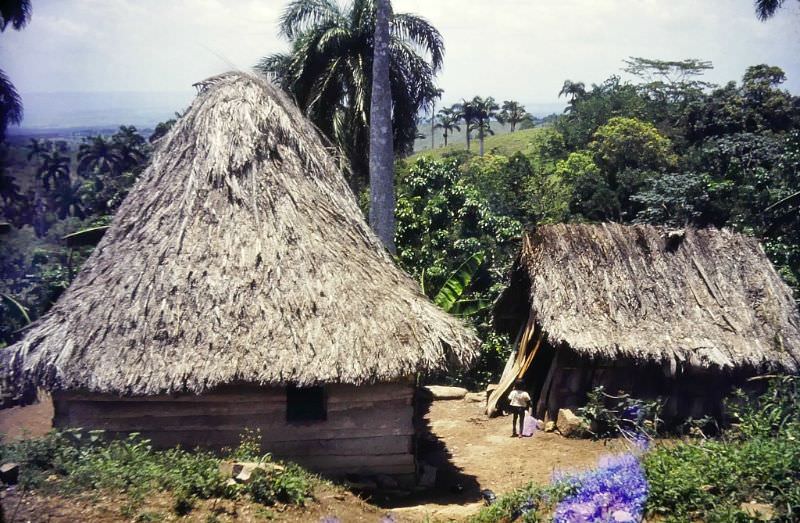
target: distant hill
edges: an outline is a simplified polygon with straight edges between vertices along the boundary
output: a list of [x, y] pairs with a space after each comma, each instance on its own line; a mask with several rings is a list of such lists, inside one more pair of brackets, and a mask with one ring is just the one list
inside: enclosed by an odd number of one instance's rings
[[[520, 130], [513, 133], [507, 132], [501, 133], [485, 138], [485, 152], [490, 152], [494, 151], [500, 154], [507, 156], [513, 155], [516, 151], [524, 151], [530, 143], [533, 137], [538, 133], [542, 132], [545, 127], [538, 127], [536, 128]], [[440, 158], [444, 153], [452, 151], [465, 149], [465, 141], [454, 143], [449, 143], [447, 147], [438, 147], [433, 150], [429, 148], [416, 153], [406, 159], [412, 161], [420, 157], [425, 157]], [[471, 150], [477, 154], [479, 150], [479, 143], [477, 138], [473, 138], [471, 146]]]

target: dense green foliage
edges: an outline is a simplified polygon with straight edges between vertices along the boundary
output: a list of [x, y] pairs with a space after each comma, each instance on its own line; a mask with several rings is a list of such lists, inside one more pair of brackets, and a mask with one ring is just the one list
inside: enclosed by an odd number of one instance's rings
[[699, 520], [713, 522], [749, 520], [740, 509], [741, 504], [753, 501], [769, 504], [776, 513], [773, 521], [796, 521], [800, 516], [800, 381], [796, 376], [773, 379], [767, 392], [752, 402], [740, 392], [729, 404], [729, 412], [735, 423], [717, 440], [686, 441], [673, 446], [659, 446], [645, 456], [644, 463], [650, 485], [648, 513], [662, 515], [665, 521], [677, 521]]
[[[702, 80], [702, 75], [712, 64], [701, 60], [663, 61], [631, 57], [625, 69], [638, 79], [627, 83], [617, 76], [587, 88], [582, 82], [566, 81], [562, 93], [568, 97], [568, 109], [551, 126], [487, 138], [487, 153], [477, 156], [457, 145], [417, 155], [425, 159], [400, 164], [398, 171], [398, 250], [402, 265], [414, 275], [426, 274], [435, 279], [451, 273], [463, 261], [478, 252], [485, 253], [487, 270], [477, 274], [471, 290], [481, 300], [490, 303], [505, 284], [505, 272], [518, 245], [515, 241], [527, 225], [573, 221], [643, 223], [672, 226], [727, 227], [758, 237], [784, 280], [797, 291], [800, 274], [800, 99], [780, 88], [786, 77], [779, 68], [762, 64], [746, 69], [741, 82], [716, 87]], [[472, 137], [497, 110], [491, 99], [476, 98], [440, 112], [443, 129], [459, 119]], [[478, 383], [500, 370], [499, 366], [494, 369], [484, 368], [470, 382]], [[497, 355], [508, 351], [491, 348], [488, 360], [499, 362]], [[479, 326], [487, 323], [479, 311], [474, 319]], [[487, 337], [489, 329], [479, 329]]]
[[151, 147], [134, 127], [124, 126], [111, 136], [92, 136], [75, 145], [62, 141], [47, 141], [31, 139], [25, 148], [0, 145], [0, 198], [3, 204], [0, 221], [9, 221], [13, 228], [0, 238], [3, 247], [0, 251], [0, 296], [10, 297], [23, 307], [26, 314], [21, 314], [20, 307], [12, 307], [8, 299], [0, 300], [0, 347], [14, 340], [18, 329], [47, 311], [67, 286], [92, 247], [66, 248], [63, 236], [88, 227], [106, 225], [149, 159]]
[[[236, 499], [246, 496], [256, 502], [268, 505], [279, 504], [303, 504], [312, 494], [314, 484], [319, 480], [293, 464], [273, 463], [270, 456], [259, 454], [256, 433], [245, 432], [240, 446], [225, 453], [221, 458], [200, 450], [190, 452], [179, 448], [164, 450], [154, 450], [149, 441], [134, 434], [125, 439], [106, 441], [101, 431], [83, 432], [72, 430], [64, 432], [52, 432], [44, 437], [0, 445], [0, 461], [12, 461], [21, 464], [20, 483], [23, 488], [66, 496], [97, 489], [125, 495], [129, 501], [121, 507], [123, 517], [133, 516], [148, 494], [155, 492], [170, 492], [174, 499], [173, 510], [180, 516], [191, 511], [195, 500], [213, 498]], [[220, 473], [220, 463], [225, 460], [233, 460], [266, 463], [264, 470], [256, 469], [250, 482], [234, 483]]]

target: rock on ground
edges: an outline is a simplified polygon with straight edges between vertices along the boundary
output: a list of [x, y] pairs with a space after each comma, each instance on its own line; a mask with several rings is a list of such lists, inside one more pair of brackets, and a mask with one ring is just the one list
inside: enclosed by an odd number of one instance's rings
[[426, 390], [430, 392], [434, 400], [450, 400], [463, 399], [468, 392], [466, 388], [446, 386], [430, 385], [425, 387]]
[[556, 425], [557, 430], [565, 437], [583, 437], [588, 431], [588, 426], [584, 419], [578, 416], [570, 409], [560, 409], [557, 416]]

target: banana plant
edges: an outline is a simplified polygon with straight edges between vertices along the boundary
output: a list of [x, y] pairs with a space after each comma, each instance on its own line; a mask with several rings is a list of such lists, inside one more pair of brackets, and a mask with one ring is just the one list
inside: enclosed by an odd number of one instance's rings
[[[433, 297], [433, 302], [448, 313], [458, 316], [471, 316], [487, 308], [491, 304], [486, 300], [479, 298], [467, 298], [467, 291], [481, 266], [485, 258], [485, 254], [479, 251], [468, 258], [457, 267], [447, 278], [442, 286]], [[423, 269], [421, 280], [422, 291], [428, 294], [426, 287], [425, 274]]]

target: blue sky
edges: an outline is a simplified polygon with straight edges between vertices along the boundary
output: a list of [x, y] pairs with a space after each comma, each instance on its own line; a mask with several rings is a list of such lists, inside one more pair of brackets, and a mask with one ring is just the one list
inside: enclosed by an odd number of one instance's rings
[[[469, 0], [394, 0], [395, 11], [422, 14], [442, 32], [447, 48], [440, 84], [445, 90], [444, 102], [479, 95], [518, 100], [530, 104], [558, 104], [557, 92], [565, 79], [598, 82], [620, 70], [624, 57], [637, 56], [666, 59], [698, 58], [712, 61], [716, 67], [706, 78], [718, 83], [739, 79], [746, 66], [763, 62], [782, 67], [790, 78], [785, 87], [800, 94], [800, 2], [792, 1], [769, 22], [758, 22], [750, 0]], [[229, 69], [249, 69], [261, 56], [287, 48], [277, 34], [277, 22], [286, 0], [33, 0], [33, 19], [21, 33], [9, 30], [0, 36], [0, 62], [22, 94], [49, 92], [103, 92], [171, 93], [169, 100], [192, 97], [191, 83]], [[36, 114], [39, 97], [29, 97], [28, 113]]]

